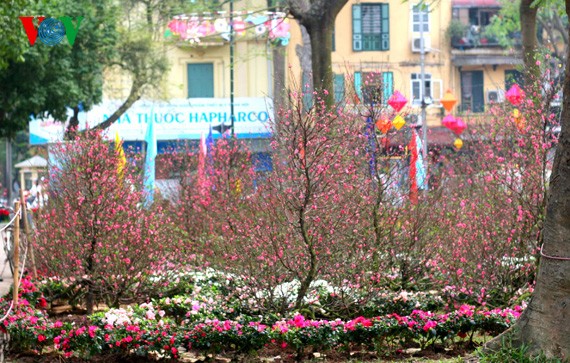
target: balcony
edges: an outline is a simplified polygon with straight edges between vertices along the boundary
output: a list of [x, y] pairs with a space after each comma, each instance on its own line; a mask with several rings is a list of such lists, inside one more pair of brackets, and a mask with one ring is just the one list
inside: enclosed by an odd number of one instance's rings
[[[480, 26], [473, 24], [465, 24], [457, 19], [453, 19], [447, 32], [450, 34], [451, 44], [452, 48], [462, 50], [477, 48], [503, 48], [496, 38], [491, 35], [487, 35], [486, 26]], [[521, 44], [521, 37], [520, 32], [516, 32], [510, 35], [510, 38], [514, 40], [514, 47], [519, 48]]]
[[504, 47], [497, 39], [490, 30], [493, 19], [499, 13], [500, 5], [497, 0], [452, 0], [452, 20], [446, 32], [451, 46], [452, 61], [455, 66], [501, 65], [506, 64], [512, 65], [521, 63], [520, 47], [521, 43], [520, 31], [509, 35], [510, 40], [514, 40], [509, 47]]

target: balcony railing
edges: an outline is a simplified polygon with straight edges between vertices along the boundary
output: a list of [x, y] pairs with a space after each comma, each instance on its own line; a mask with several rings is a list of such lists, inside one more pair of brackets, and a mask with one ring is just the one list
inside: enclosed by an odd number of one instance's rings
[[[499, 43], [497, 39], [492, 36], [486, 34], [485, 27], [472, 25], [464, 25], [465, 28], [462, 33], [451, 36], [451, 44], [452, 48], [463, 50], [477, 48], [502, 48], [503, 46]], [[520, 32], [517, 32], [510, 35], [510, 37], [514, 42], [513, 46], [517, 47], [520, 46]]]

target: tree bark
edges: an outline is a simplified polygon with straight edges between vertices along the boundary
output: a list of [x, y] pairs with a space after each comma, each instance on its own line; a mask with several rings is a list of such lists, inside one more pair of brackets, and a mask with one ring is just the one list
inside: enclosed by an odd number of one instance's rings
[[[535, 290], [528, 307], [512, 329], [505, 334], [511, 336], [514, 345], [524, 344], [530, 347], [530, 353], [544, 352], [546, 356], [566, 359], [570, 359], [570, 289], [570, 71], [567, 66], [564, 81], [564, 89], [563, 108], [561, 124], [561, 132], [552, 171], [543, 232], [544, 239], [543, 254], [540, 261]], [[501, 344], [501, 335], [487, 344], [486, 349], [493, 349]], [[570, 15], [570, 0], [566, 0], [566, 12]]]
[[[285, 76], [286, 72], [285, 65], [285, 47], [278, 46], [274, 46], [272, 50], [273, 85], [273, 103], [275, 114], [283, 107], [285, 106], [286, 97], [284, 92], [285, 86]], [[270, 11], [279, 10], [283, 4], [283, 0], [267, 0], [267, 6]]]
[[134, 103], [140, 99], [143, 86], [135, 81], [132, 86], [129, 95], [125, 101], [108, 119], [92, 128], [90, 130], [105, 130], [118, 120], [120, 116], [124, 114]]
[[531, 6], [534, 0], [521, 0], [520, 7], [519, 6], [521, 29], [523, 62], [526, 70], [526, 85], [529, 86], [538, 79], [539, 74], [539, 70], [534, 57], [537, 47], [537, 12], [538, 8]]
[[79, 128], [79, 118], [78, 120], [79, 112], [79, 108], [80, 107], [77, 106], [73, 107], [73, 114], [69, 119], [68, 126], [65, 133], [65, 139], [68, 140], [73, 140], [77, 134], [77, 132]]
[[313, 83], [314, 90], [325, 100], [326, 105], [330, 106], [334, 105], [334, 101], [332, 63], [332, 34], [336, 17], [348, 0], [288, 0], [289, 10], [295, 19], [307, 29], [311, 40]]
[[277, 111], [285, 106], [286, 99], [284, 90], [285, 88], [285, 47], [275, 47], [272, 52], [273, 76], [273, 99], [275, 114], [277, 114]]

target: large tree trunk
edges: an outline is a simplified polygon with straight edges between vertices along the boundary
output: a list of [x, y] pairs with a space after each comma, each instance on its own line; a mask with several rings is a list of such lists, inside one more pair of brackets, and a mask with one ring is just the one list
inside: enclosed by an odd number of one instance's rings
[[[570, 359], [570, 204], [570, 68], [566, 67], [564, 83], [564, 93], [561, 132], [552, 171], [543, 232], [544, 238], [543, 254], [541, 258], [535, 290], [529, 305], [514, 327], [507, 334], [512, 336], [514, 344], [526, 344], [532, 353], [544, 352], [547, 356], [565, 359]], [[492, 349], [500, 344], [500, 340], [496, 338], [487, 345], [488, 349]], [[570, 14], [570, 0], [566, 0], [566, 12]]]
[[539, 70], [534, 57], [537, 47], [537, 7], [530, 7], [534, 0], [521, 0], [519, 11], [520, 15], [523, 60], [527, 76], [526, 85], [529, 86], [538, 79]]
[[332, 36], [336, 17], [348, 0], [288, 0], [289, 9], [294, 18], [307, 29], [311, 40], [313, 81], [313, 87], [323, 98], [328, 106], [332, 106], [334, 102], [332, 63], [331, 52], [332, 54]]
[[[277, 115], [277, 111], [285, 106], [285, 77], [286, 73], [285, 62], [285, 47], [275, 46], [272, 50], [273, 85], [273, 102], [275, 113]], [[280, 10], [284, 2], [283, 0], [267, 0], [267, 6], [269, 10]]]
[[[332, 61], [331, 55], [332, 51], [332, 39], [333, 27], [323, 27], [321, 21], [305, 25], [310, 37], [311, 47], [311, 56], [313, 76], [313, 82], [314, 88], [317, 92], [321, 93], [324, 98], [327, 105], [334, 105], [334, 99]], [[327, 23], [331, 20], [334, 25], [334, 19], [322, 20]], [[329, 92], [320, 92], [326, 90]]]
[[285, 85], [285, 47], [275, 47], [272, 52], [273, 78], [273, 101], [275, 113], [276, 115], [277, 111], [285, 106], [285, 91], [284, 93]]

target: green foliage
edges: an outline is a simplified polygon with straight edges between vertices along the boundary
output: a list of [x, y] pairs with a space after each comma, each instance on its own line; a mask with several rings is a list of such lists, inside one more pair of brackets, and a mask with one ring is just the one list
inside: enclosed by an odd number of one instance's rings
[[497, 16], [492, 17], [491, 22], [485, 29], [485, 35], [489, 37], [495, 38], [502, 47], [513, 47], [515, 39], [511, 35], [516, 32], [520, 32], [521, 27], [519, 10], [520, 0], [500, 0], [501, 8]]
[[80, 104], [86, 109], [101, 101], [102, 95], [103, 70], [113, 57], [114, 53], [113, 49], [118, 38], [116, 27], [117, 13], [111, 1], [92, 2], [84, 1], [59, 0], [57, 1], [42, 1], [26, 8], [17, 8], [16, 12], [24, 12], [31, 15], [42, 14], [55, 17], [66, 15], [74, 19], [79, 16], [83, 17], [74, 45], [70, 46], [66, 41], [51, 47], [43, 44], [37, 39], [34, 46], [30, 46], [22, 25], [19, 21], [11, 29], [11, 36], [20, 38], [27, 44], [19, 59], [8, 58], [5, 69], [0, 70], [0, 82], [3, 86], [3, 91], [0, 95], [0, 136], [13, 136], [17, 131], [25, 129], [30, 116], [41, 117], [48, 114], [59, 120], [67, 120], [67, 107], [76, 107]]
[[517, 347], [513, 346], [512, 342], [509, 337], [503, 340], [500, 349], [491, 352], [487, 352], [483, 350], [478, 350], [477, 353], [481, 363], [562, 363], [562, 360], [554, 358], [547, 358], [542, 352], [537, 355], [531, 355], [529, 351], [529, 346], [523, 344]]
[[0, 21], [2, 25], [0, 29], [0, 71], [8, 66], [10, 61], [23, 61], [22, 55], [28, 47], [27, 40], [21, 23], [18, 17], [33, 3], [28, 0], [7, 0], [0, 3]]

